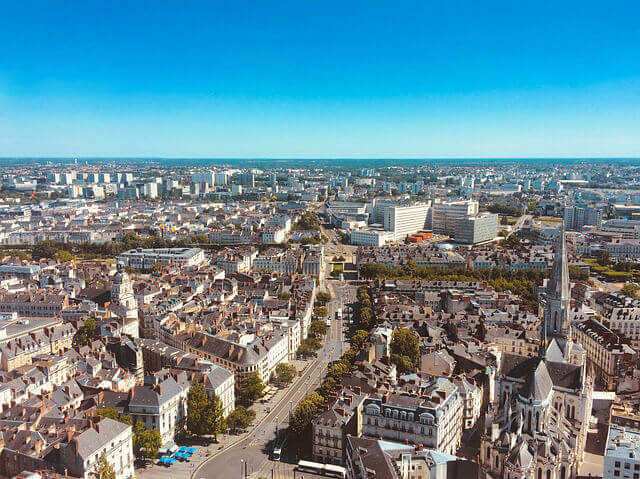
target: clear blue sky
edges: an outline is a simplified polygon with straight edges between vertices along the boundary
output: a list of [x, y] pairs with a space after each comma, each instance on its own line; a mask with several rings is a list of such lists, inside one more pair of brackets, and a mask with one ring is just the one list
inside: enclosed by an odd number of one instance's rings
[[541, 1], [349, 1], [188, 0], [122, 1], [0, 1], [0, 156], [326, 157], [543, 157], [640, 156], [640, 3], [633, 1]]

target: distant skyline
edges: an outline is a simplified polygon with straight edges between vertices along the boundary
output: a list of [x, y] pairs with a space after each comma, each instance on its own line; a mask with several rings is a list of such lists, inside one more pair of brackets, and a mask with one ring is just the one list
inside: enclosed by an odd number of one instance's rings
[[501, 2], [444, 2], [312, 1], [230, 2], [213, 0], [181, 2], [3, 2], [0, 38], [0, 157], [316, 158], [549, 158], [640, 157], [640, 4], [626, 1]]

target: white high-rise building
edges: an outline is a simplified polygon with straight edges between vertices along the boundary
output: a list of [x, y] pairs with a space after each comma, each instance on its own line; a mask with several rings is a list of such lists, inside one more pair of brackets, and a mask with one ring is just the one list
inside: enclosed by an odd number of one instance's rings
[[432, 213], [432, 228], [434, 233], [445, 235], [452, 237], [455, 235], [456, 229], [460, 220], [476, 216], [479, 210], [479, 202], [471, 200], [464, 200], [462, 201], [442, 202], [434, 203]]
[[388, 207], [385, 211], [384, 216], [384, 230], [393, 232], [393, 236], [395, 241], [404, 239], [407, 235], [412, 234], [424, 229], [430, 207], [430, 202], [423, 204], [402, 206], [398, 205]]

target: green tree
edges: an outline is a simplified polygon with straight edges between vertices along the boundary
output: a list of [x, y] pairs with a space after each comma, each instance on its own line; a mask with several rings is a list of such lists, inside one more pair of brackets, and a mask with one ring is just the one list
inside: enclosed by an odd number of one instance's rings
[[285, 387], [292, 383], [297, 375], [297, 371], [295, 367], [286, 363], [279, 363], [275, 369], [275, 383], [280, 387]]
[[323, 306], [318, 306], [313, 308], [313, 315], [317, 317], [327, 317], [328, 315], [328, 311], [327, 307]]
[[291, 414], [290, 426], [294, 433], [300, 436], [302, 436], [311, 423], [320, 405], [324, 402], [324, 398], [319, 393], [313, 393], [308, 396], [299, 403]]
[[324, 379], [319, 389], [320, 394], [325, 398], [329, 396], [336, 388], [337, 384], [336, 380], [333, 377], [329, 376]]
[[113, 467], [108, 462], [106, 456], [103, 451], [99, 458], [98, 462], [96, 466], [96, 471], [101, 479], [115, 479], [116, 475]]
[[162, 444], [161, 436], [157, 429], [146, 430], [142, 422], [138, 420], [133, 427], [133, 448], [135, 457], [145, 462], [148, 459], [152, 459], [156, 457]]
[[589, 275], [587, 271], [577, 266], [569, 266], [569, 271], [570, 279], [575, 280], [582, 281], [586, 281], [589, 279]]
[[76, 332], [74, 339], [75, 343], [82, 346], [87, 345], [92, 341], [99, 336], [99, 331], [97, 326], [95, 320], [90, 318], [86, 319]]
[[321, 337], [325, 335], [328, 329], [328, 327], [325, 321], [319, 321], [315, 320], [310, 323], [309, 329], [309, 335], [316, 337]]
[[154, 274], [159, 274], [163, 272], [166, 266], [161, 263], [154, 263], [151, 268], [151, 273]]
[[243, 406], [238, 406], [231, 412], [227, 418], [227, 424], [231, 431], [235, 432], [246, 429], [254, 420], [256, 415], [255, 411], [248, 409]]
[[332, 296], [330, 293], [326, 292], [319, 292], [316, 296], [316, 300], [319, 304], [324, 305], [328, 303], [332, 300]]
[[289, 292], [283, 291], [278, 294], [278, 299], [281, 300], [287, 301], [289, 300], [291, 296]]
[[217, 443], [217, 435], [223, 433], [226, 429], [227, 425], [224, 416], [224, 411], [221, 399], [215, 394], [214, 394], [209, 398], [205, 412], [205, 420], [208, 434], [212, 434], [214, 438]]
[[610, 263], [610, 255], [608, 251], [604, 250], [600, 250], [596, 251], [595, 256], [597, 263], [601, 266], [608, 266]]
[[246, 405], [249, 405], [264, 395], [264, 390], [265, 386], [262, 380], [256, 372], [254, 372], [245, 377], [242, 381], [242, 384], [240, 390], [240, 402]]
[[357, 330], [354, 334], [351, 339], [351, 345], [358, 350], [361, 349], [368, 338], [369, 334], [367, 331], [363, 330]]
[[132, 425], [133, 423], [131, 416], [121, 414], [116, 410], [112, 408], [106, 408], [104, 409], [98, 409], [97, 414], [102, 417], [106, 417], [123, 423], [128, 425]]
[[396, 365], [399, 371], [403, 373], [413, 369], [417, 366], [420, 359], [419, 338], [413, 331], [403, 328], [393, 330], [390, 348], [392, 354], [391, 358]]
[[68, 262], [73, 261], [74, 257], [73, 254], [66, 250], [60, 250], [55, 253], [54, 257], [56, 261], [61, 262]]
[[637, 299], [640, 289], [638, 286], [631, 284], [626, 284], [621, 288], [621, 292], [625, 295], [632, 298]]
[[199, 382], [195, 382], [190, 387], [187, 399], [188, 399], [188, 406], [187, 411], [186, 426], [189, 433], [198, 436], [203, 436], [208, 433], [207, 414], [207, 409], [209, 405], [209, 399], [205, 392], [203, 384]]
[[410, 358], [407, 356], [396, 354], [391, 354], [391, 361], [396, 367], [398, 373], [403, 374], [414, 372], [415, 368]]

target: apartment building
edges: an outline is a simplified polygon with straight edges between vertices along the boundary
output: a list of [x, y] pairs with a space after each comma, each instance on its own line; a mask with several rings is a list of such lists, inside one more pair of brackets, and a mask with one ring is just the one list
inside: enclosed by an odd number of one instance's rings
[[602, 209], [585, 205], [581, 206], [576, 205], [574, 206], [565, 206], [564, 211], [564, 225], [567, 230], [577, 231], [581, 231], [585, 225], [600, 227], [602, 220]]
[[359, 436], [362, 432], [362, 408], [366, 395], [360, 393], [360, 388], [348, 389], [344, 388], [338, 394], [334, 402], [328, 406], [326, 410], [320, 413], [312, 420], [313, 459], [315, 462], [343, 465], [346, 451], [346, 440], [348, 435]]
[[390, 440], [418, 444], [449, 454], [454, 454], [460, 445], [463, 428], [463, 404], [456, 385], [446, 378], [436, 378], [426, 387], [423, 396], [412, 395], [405, 393], [391, 393], [382, 399], [371, 398], [365, 399], [363, 413], [363, 435]]
[[97, 466], [101, 456], [104, 453], [108, 463], [113, 467], [116, 479], [129, 479], [134, 477], [134, 460], [132, 439], [133, 437], [132, 426], [107, 418], [103, 418], [98, 422], [92, 423], [91, 427], [72, 438], [66, 446], [60, 449], [62, 462], [72, 476], [80, 478], [88, 479], [96, 474]]
[[163, 445], [172, 442], [176, 434], [182, 427], [186, 418], [187, 408], [187, 396], [189, 388], [177, 383], [173, 377], [169, 377], [153, 385], [137, 386], [130, 390], [127, 412], [135, 422], [141, 421], [146, 429], [157, 429], [160, 434]]
[[582, 345], [586, 352], [587, 363], [596, 381], [610, 391], [616, 391], [619, 379], [623, 377], [626, 370], [632, 369], [637, 359], [637, 353], [630, 345], [626, 343], [624, 338], [594, 319], [588, 319], [574, 324], [571, 330], [574, 341]]
[[280, 332], [276, 332], [268, 338], [257, 338], [246, 344], [233, 341], [225, 338], [217, 337], [207, 333], [197, 332], [194, 336], [185, 342], [186, 350], [234, 372], [237, 381], [252, 373], [257, 373], [266, 384], [275, 372], [275, 367], [281, 362], [287, 362], [289, 355], [288, 347], [289, 341], [287, 335]]
[[220, 366], [214, 365], [204, 373], [203, 378], [205, 392], [210, 398], [214, 395], [218, 397], [222, 404], [223, 416], [226, 418], [233, 410], [235, 406], [235, 377], [233, 373], [227, 369]]

